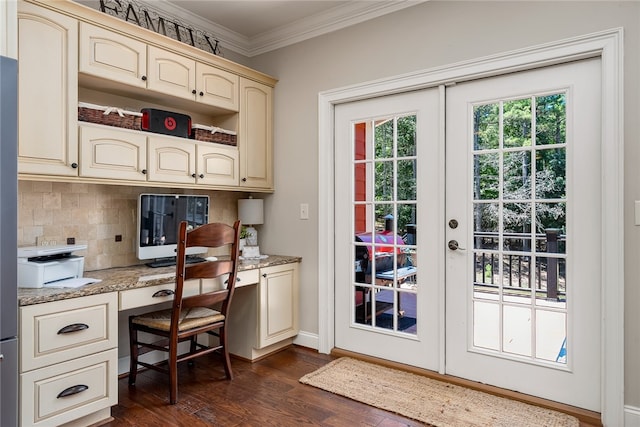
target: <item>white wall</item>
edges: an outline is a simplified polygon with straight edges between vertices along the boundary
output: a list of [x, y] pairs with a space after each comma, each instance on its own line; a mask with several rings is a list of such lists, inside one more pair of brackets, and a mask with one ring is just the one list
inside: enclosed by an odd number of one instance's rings
[[[638, 126], [640, 111], [638, 104], [638, 59], [640, 19], [640, 2], [488, 2], [430, 1], [371, 21], [253, 58], [248, 65], [279, 78], [275, 96], [275, 193], [267, 198], [265, 208], [266, 224], [262, 227], [261, 242], [265, 252], [300, 255], [304, 258], [301, 267], [301, 330], [310, 335], [318, 334], [318, 264], [317, 260], [318, 224], [318, 175], [317, 165], [318, 139], [318, 92], [376, 79], [455, 63], [484, 56], [617, 27], [624, 27], [625, 51], [625, 237], [625, 311], [625, 403], [631, 407], [640, 407], [640, 248], [640, 227], [633, 226], [633, 200], [640, 200], [640, 155]], [[310, 220], [298, 220], [299, 203], [310, 203]]]

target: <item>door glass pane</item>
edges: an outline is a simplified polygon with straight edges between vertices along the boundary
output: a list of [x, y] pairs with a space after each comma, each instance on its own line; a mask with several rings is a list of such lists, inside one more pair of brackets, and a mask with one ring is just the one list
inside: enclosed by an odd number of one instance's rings
[[564, 147], [559, 149], [537, 150], [536, 153], [536, 198], [541, 199], [560, 199], [566, 197], [566, 151]]
[[499, 139], [500, 135], [499, 128], [499, 104], [474, 105], [474, 150], [480, 150], [495, 149], [499, 147]]
[[353, 169], [354, 183], [353, 209], [354, 215], [353, 224], [354, 242], [353, 323], [361, 327], [401, 334], [417, 334], [417, 293], [419, 289], [417, 278], [417, 161], [416, 115], [405, 115], [379, 118], [354, 124], [354, 144], [361, 146], [354, 149]]
[[564, 144], [566, 141], [566, 95], [563, 93], [536, 97], [536, 145], [559, 144]]
[[531, 251], [531, 203], [504, 203], [502, 215], [503, 223], [503, 239], [504, 249], [508, 251]]
[[566, 364], [568, 336], [567, 293], [567, 224], [566, 121], [565, 94], [559, 93], [490, 103], [474, 106], [474, 159], [473, 194], [474, 235], [473, 330], [474, 347], [494, 351], [498, 356], [523, 358]]
[[394, 186], [395, 180], [394, 165], [394, 161], [381, 161], [375, 163], [375, 199], [381, 201], [390, 201], [394, 199]]
[[565, 332], [566, 330], [566, 313], [548, 310], [536, 310], [536, 329], [538, 332], [536, 338], [536, 357], [543, 360], [565, 364], [567, 363], [567, 349]]
[[504, 158], [503, 164], [504, 172], [504, 198], [509, 199], [517, 199], [522, 200], [531, 198], [531, 155], [530, 151], [516, 151], [514, 152], [506, 152], [503, 154]]
[[504, 115], [503, 119], [504, 125], [503, 137], [504, 141], [504, 147], [520, 147], [531, 146], [531, 98], [522, 99], [504, 102]]
[[510, 306], [504, 306], [503, 311], [503, 321], [504, 325], [503, 330], [503, 352], [526, 356], [531, 355], [531, 309], [526, 307]]
[[500, 306], [494, 303], [475, 301], [473, 307], [473, 326], [474, 330], [473, 339], [473, 344], [477, 347], [496, 351], [500, 349], [500, 336], [499, 332], [500, 318]]
[[491, 200], [499, 198], [499, 153], [490, 153], [488, 154], [479, 154], [474, 156], [474, 200]]

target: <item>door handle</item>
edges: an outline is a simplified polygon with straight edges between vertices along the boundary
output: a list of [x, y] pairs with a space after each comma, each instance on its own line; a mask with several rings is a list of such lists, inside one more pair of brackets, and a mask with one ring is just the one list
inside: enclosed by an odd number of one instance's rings
[[448, 243], [448, 248], [453, 251], [457, 250], [461, 250], [462, 251], [466, 250], [465, 248], [461, 248], [457, 240], [450, 240]]

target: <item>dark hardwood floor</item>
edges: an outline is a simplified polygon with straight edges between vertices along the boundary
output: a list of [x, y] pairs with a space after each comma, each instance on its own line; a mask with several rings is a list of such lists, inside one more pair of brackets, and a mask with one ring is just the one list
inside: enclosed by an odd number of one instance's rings
[[[168, 377], [154, 371], [146, 371], [139, 373], [136, 386], [129, 388], [126, 377], [119, 380], [119, 404], [111, 409], [114, 420], [105, 426], [163, 427], [168, 426], [194, 427], [205, 426], [298, 426], [307, 425], [330, 426], [375, 426], [386, 427], [409, 426], [423, 426], [420, 422], [406, 418], [299, 383], [299, 378], [336, 358], [335, 356], [320, 354], [314, 350], [293, 346], [252, 364], [238, 359], [231, 359], [235, 378], [231, 381], [226, 380], [220, 357], [215, 355], [198, 358], [192, 368], [184, 364], [180, 365], [178, 404], [168, 405]], [[589, 425], [581, 423], [582, 427]]]

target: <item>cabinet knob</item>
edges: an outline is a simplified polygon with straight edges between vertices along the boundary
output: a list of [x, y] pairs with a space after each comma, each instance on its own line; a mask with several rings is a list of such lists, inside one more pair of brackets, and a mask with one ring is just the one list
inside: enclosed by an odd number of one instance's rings
[[246, 182], [247, 180], [247, 178], [245, 177], [241, 179], [243, 180], [241, 181]]
[[144, 169], [140, 172], [143, 174], [147, 174], [147, 169]]
[[141, 78], [141, 80], [146, 81], [147, 80], [147, 76], [143, 75]]
[[191, 176], [193, 177], [191, 178], [196, 178], [196, 174], [194, 173], [193, 172]]
[[192, 91], [192, 95], [193, 93], [195, 95], [197, 92], [194, 88]]
[[203, 96], [204, 94], [201, 90], [199, 93], [200, 96]]
[[200, 179], [204, 178], [204, 174], [199, 174], [199, 176], [198, 174], [199, 178], [202, 178]]
[[79, 168], [78, 167], [78, 164], [74, 162], [74, 163], [71, 164], [71, 167], [75, 169]]
[[267, 274], [265, 273], [261, 275], [263, 276], [262, 277], [266, 278], [267, 276]]

